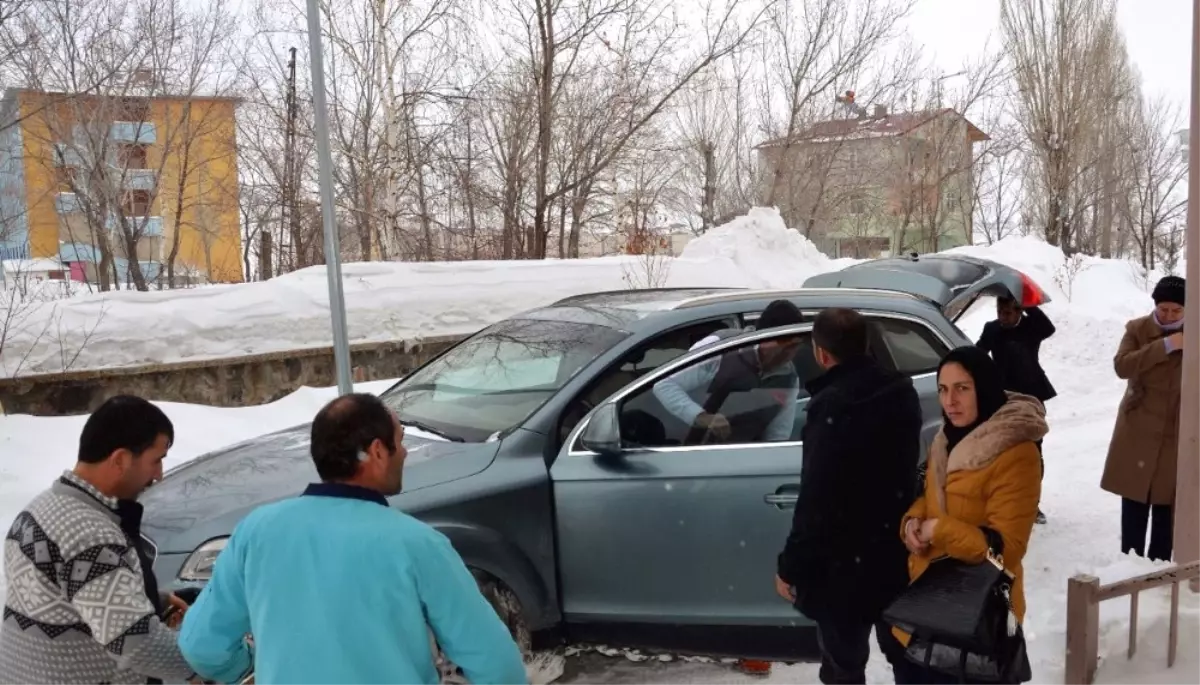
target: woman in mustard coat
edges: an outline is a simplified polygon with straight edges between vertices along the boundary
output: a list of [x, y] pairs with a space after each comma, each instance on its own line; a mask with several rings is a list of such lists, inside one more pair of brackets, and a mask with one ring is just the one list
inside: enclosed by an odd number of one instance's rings
[[[1030, 396], [1004, 392], [1000, 372], [986, 352], [974, 347], [963, 347], [948, 353], [938, 369], [938, 387], [945, 423], [930, 447], [924, 494], [914, 503], [902, 520], [901, 533], [909, 552], [910, 580], [917, 580], [938, 557], [948, 556], [969, 563], [984, 563], [989, 548], [981, 526], [993, 529], [1003, 540], [1003, 564], [1015, 576], [1011, 592], [1013, 610], [1019, 621], [1023, 621], [1025, 608], [1022, 561], [1036, 520], [1041, 490], [1039, 451], [1035, 443], [1046, 435], [1048, 428], [1042, 403]], [[926, 683], [959, 682], [907, 661], [896, 668], [896, 683]], [[896, 637], [906, 646], [910, 637], [897, 629]]]

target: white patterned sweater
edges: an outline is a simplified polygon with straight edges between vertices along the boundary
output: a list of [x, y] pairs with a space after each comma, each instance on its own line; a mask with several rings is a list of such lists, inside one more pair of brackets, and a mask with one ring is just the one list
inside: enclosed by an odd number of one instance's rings
[[115, 499], [105, 496], [69, 471], [19, 513], [5, 539], [4, 555], [7, 589], [0, 633], [0, 683], [146, 683], [151, 676], [172, 684], [186, 682], [194, 673], [177, 648], [177, 633], [164, 626], [146, 595], [138, 553], [119, 526]]

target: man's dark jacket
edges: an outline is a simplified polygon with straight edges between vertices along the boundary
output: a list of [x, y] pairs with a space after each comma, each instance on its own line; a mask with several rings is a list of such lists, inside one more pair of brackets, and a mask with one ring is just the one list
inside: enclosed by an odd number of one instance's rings
[[1009, 328], [1003, 327], [998, 320], [989, 321], [985, 326], [976, 346], [992, 354], [1003, 376], [1005, 389], [1033, 396], [1043, 402], [1056, 397], [1056, 391], [1039, 363], [1040, 345], [1055, 333], [1056, 327], [1039, 308], [1033, 307], [1025, 310], [1025, 314], [1016, 326]]
[[918, 396], [908, 376], [884, 369], [868, 357], [844, 361], [807, 385], [811, 398], [803, 431], [803, 461], [800, 493], [790, 535], [778, 563], [778, 576], [796, 589], [796, 607], [812, 620], [845, 619], [877, 620], [884, 609], [908, 584], [907, 553], [899, 534], [899, 521], [913, 501], [921, 439], [922, 415]]

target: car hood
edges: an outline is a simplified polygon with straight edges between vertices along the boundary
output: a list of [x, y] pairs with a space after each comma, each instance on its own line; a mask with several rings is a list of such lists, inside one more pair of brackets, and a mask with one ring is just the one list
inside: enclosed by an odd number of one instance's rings
[[[196, 458], [167, 472], [163, 479], [145, 492], [140, 499], [145, 508], [142, 530], [156, 545], [160, 553], [190, 552], [206, 540], [231, 533], [237, 522], [257, 506], [300, 494], [308, 484], [319, 480], [309, 452], [310, 423], [249, 440]], [[500, 442], [462, 443], [416, 437], [411, 430], [403, 441], [408, 451], [404, 474], [404, 492], [411, 492], [474, 475], [490, 465], [499, 447]]]

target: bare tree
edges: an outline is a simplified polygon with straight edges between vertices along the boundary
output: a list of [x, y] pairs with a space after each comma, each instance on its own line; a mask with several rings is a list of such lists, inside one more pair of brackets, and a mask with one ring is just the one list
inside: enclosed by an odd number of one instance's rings
[[1001, 55], [985, 55], [958, 74], [958, 87], [946, 87], [946, 77], [934, 76], [927, 83], [928, 100], [909, 130], [899, 139], [888, 157], [888, 168], [898, 172], [889, 185], [891, 210], [899, 218], [892, 243], [896, 252], [935, 252], [950, 244], [971, 244], [974, 232], [976, 176], [982, 159], [990, 149], [986, 144], [991, 137], [967, 119], [968, 114], [981, 110], [988, 100], [996, 96], [1005, 76]]
[[1182, 121], [1178, 107], [1165, 99], [1160, 98], [1143, 103], [1127, 132], [1129, 150], [1132, 161], [1131, 173], [1126, 180], [1129, 190], [1123, 209], [1127, 214], [1130, 236], [1136, 248], [1141, 266], [1150, 270], [1156, 266], [1156, 254], [1163, 247], [1180, 247], [1172, 231], [1185, 217], [1187, 205], [1186, 180], [1187, 164], [1180, 156], [1176, 133]]
[[980, 236], [989, 244], [1000, 241], [1017, 231], [1019, 218], [1021, 181], [1023, 177], [1023, 152], [1021, 148], [1021, 134], [1014, 123], [1001, 123], [998, 119], [989, 118], [982, 120], [994, 122], [993, 126], [984, 125], [991, 139], [983, 144], [978, 157], [978, 168], [972, 179], [974, 223], [975, 233]]
[[[767, 170], [768, 180], [763, 202], [774, 206], [784, 186], [780, 181], [786, 173], [789, 179], [798, 176], [787, 172], [792, 147], [800, 142], [802, 132], [814, 122], [830, 115], [836, 91], [863, 89], [867, 83], [854, 83], [863, 77], [871, 59], [881, 56], [882, 49], [895, 37], [899, 24], [912, 7], [912, 0], [864, 0], [855, 4], [836, 0], [800, 0], [771, 6], [764, 29], [763, 53], [768, 72], [762, 87], [762, 116], [766, 118], [768, 135], [782, 142], [776, 152], [779, 163]], [[874, 88], [878, 97], [886, 98], [886, 87], [881, 83]]]
[[1029, 147], [1030, 172], [1040, 195], [1040, 218], [1047, 241], [1068, 250], [1076, 248], [1076, 228], [1087, 203], [1079, 201], [1088, 191], [1080, 187], [1080, 175], [1095, 162], [1095, 146], [1088, 143], [1107, 111], [1102, 104], [1112, 99], [1113, 55], [1123, 49], [1116, 23], [1115, 0], [1002, 0], [1001, 24], [1018, 91], [1017, 120], [1022, 124]]
[[303, 220], [303, 202], [316, 195], [316, 167], [310, 85], [305, 62], [306, 53], [297, 51], [294, 46], [305, 43], [301, 34], [288, 28], [300, 20], [291, 7], [267, 3], [258, 7], [253, 18], [253, 34], [244, 52], [245, 58], [239, 73], [239, 91], [243, 94], [236, 134], [240, 186], [246, 191], [238, 197], [244, 224], [243, 262], [256, 264], [260, 279], [312, 265], [322, 235], [309, 231]]
[[[198, 109], [212, 111], [209, 89], [221, 91], [227, 71], [223, 68], [233, 31], [233, 18], [221, 1], [194, 12], [183, 8], [179, 0], [81, 0], [69, 3], [36, 3], [27, 15], [29, 30], [41, 38], [21, 55], [19, 65], [26, 90], [23, 94], [39, 112], [24, 124], [25, 134], [42, 148], [35, 157], [57, 181], [50, 194], [62, 192], [68, 195], [39, 200], [58, 204], [61, 234], [73, 245], [85, 245], [99, 253], [96, 276], [103, 291], [124, 281], [142, 291], [149, 286], [141, 262], [161, 263], [164, 226], [152, 223], [151, 216], [163, 214], [164, 205], [174, 204], [169, 179], [179, 178], [179, 188], [185, 188], [196, 155], [189, 158], [187, 150], [209, 131], [195, 111], [200, 100], [209, 101]], [[232, 109], [223, 112], [226, 126], [232, 122]], [[123, 275], [117, 267], [118, 257], [127, 265]], [[94, 261], [86, 254], [81, 261]]]
[[744, 47], [735, 52], [722, 64], [704, 73], [688, 86], [675, 109], [675, 128], [681, 141], [680, 159], [682, 182], [686, 188], [679, 207], [686, 216], [699, 218], [692, 228], [694, 233], [700, 234], [746, 210], [757, 202], [761, 183], [755, 165], [753, 147], [761, 137], [760, 127], [749, 125], [756, 119], [746, 56], [751, 49]]
[[[713, 0], [705, 6], [699, 37], [683, 40], [687, 26], [675, 16], [674, 7], [667, 1], [593, 0], [570, 3], [560, 0], [523, 0], [513, 4], [529, 49], [530, 79], [536, 84], [535, 97], [537, 122], [533, 220], [526, 242], [529, 257], [541, 258], [547, 255], [547, 241], [551, 232], [550, 213], [558, 200], [602, 174], [619, 158], [628, 142], [665, 108], [692, 79], [742, 45], [762, 15], [764, 7], [749, 7], [741, 0]], [[597, 83], [607, 95], [606, 111], [611, 122], [606, 144], [591, 160], [574, 165], [579, 171], [564, 179], [551, 179], [552, 157], [558, 126], [556, 119], [564, 93], [580, 73], [604, 74], [604, 80]], [[680, 54], [679, 45], [701, 45], [690, 54]]]

